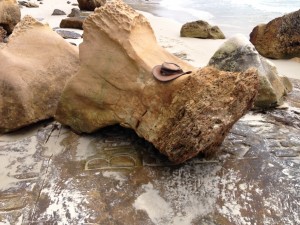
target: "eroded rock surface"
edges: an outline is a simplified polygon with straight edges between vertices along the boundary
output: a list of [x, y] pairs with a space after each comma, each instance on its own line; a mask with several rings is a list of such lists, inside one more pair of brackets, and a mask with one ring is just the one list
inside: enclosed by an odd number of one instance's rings
[[265, 108], [275, 107], [283, 104], [283, 98], [287, 93], [291, 91], [292, 87], [291, 83], [287, 77], [280, 77], [275, 66], [269, 61], [260, 56], [253, 45], [242, 35], [237, 35], [227, 40], [222, 46], [221, 46], [210, 60], [209, 65], [225, 71], [240, 72], [245, 71], [252, 67], [257, 68], [260, 77], [260, 81], [259, 92], [255, 102], [255, 106]]
[[16, 24], [20, 21], [21, 17], [21, 14], [19, 6], [17, 4], [16, 0], [1, 0], [0, 3], [0, 27], [3, 27], [7, 32], [7, 34], [11, 34]]
[[287, 14], [281, 17], [275, 19], [271, 21], [267, 24], [262, 24], [255, 27], [252, 31], [250, 35], [250, 40], [256, 48], [260, 54], [264, 56], [269, 58], [280, 59], [284, 59], [296, 57], [300, 57], [300, 29], [299, 25], [300, 21], [300, 10]]
[[3, 40], [6, 38], [7, 32], [4, 28], [0, 26], [0, 43], [5, 41]]
[[41, 120], [53, 117], [55, 112], [58, 100], [66, 82], [77, 72], [79, 64], [78, 54], [78, 50], [66, 42], [47, 25], [44, 25], [27, 15], [16, 27], [9, 39], [9, 43], [4, 46], [0, 50], [0, 133], [11, 131], [35, 122]]
[[207, 39], [225, 39], [225, 37], [223, 33], [218, 26], [212, 26], [205, 21], [199, 20], [198, 21], [190, 22], [183, 25], [180, 31], [180, 36], [183, 37], [189, 37]]
[[[222, 72], [216, 69], [208, 67], [197, 71], [191, 66], [168, 52], [158, 45], [150, 25], [145, 17], [135, 11], [121, 1], [108, 2], [104, 7], [97, 8], [84, 22], [84, 40], [80, 47], [80, 70], [65, 88], [56, 113], [56, 119], [79, 132], [92, 132], [109, 125], [118, 124], [135, 130], [137, 134], [154, 144], [161, 152], [177, 163], [181, 163], [203, 151], [214, 151], [218, 145], [222, 142], [231, 126], [252, 106], [253, 100], [257, 93], [258, 78], [255, 70], [249, 70], [243, 73]], [[152, 68], [165, 61], [173, 62], [180, 65], [184, 70], [195, 70], [191, 75], [182, 76], [174, 81], [166, 83], [158, 81], [151, 74]]]

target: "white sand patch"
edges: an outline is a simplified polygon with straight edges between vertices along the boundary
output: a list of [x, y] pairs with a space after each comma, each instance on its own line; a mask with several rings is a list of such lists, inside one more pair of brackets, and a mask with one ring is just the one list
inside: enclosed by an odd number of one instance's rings
[[[15, 142], [8, 142], [2, 145], [0, 149], [0, 190], [3, 191], [17, 186], [17, 182], [22, 180], [15, 178], [16, 175], [26, 173], [37, 173], [40, 171], [42, 164], [41, 162], [36, 162], [33, 156], [36, 152], [36, 147], [38, 143], [36, 136], [30, 138], [26, 138]], [[32, 179], [31, 177], [27, 179]]]
[[238, 172], [230, 169], [226, 175], [222, 178], [221, 183], [221, 187], [220, 198], [224, 202], [222, 206], [216, 210], [224, 216], [233, 224], [247, 225], [251, 225], [251, 218], [242, 215], [241, 211], [246, 210], [247, 204], [244, 203], [253, 201], [253, 197], [250, 191], [254, 188], [254, 184], [250, 185], [246, 183], [241, 183], [241, 178]]
[[224, 42], [224, 40], [201, 39], [193, 38], [184, 38], [180, 37], [180, 31], [182, 24], [170, 19], [153, 16], [154, 15], [144, 12], [140, 12], [148, 19], [155, 33], [157, 39], [160, 45], [164, 47], [169, 51], [173, 53], [183, 52], [187, 54], [187, 58], [191, 60], [189, 63], [196, 67], [203, 67], [207, 65], [209, 60], [218, 49]]
[[[193, 221], [199, 217], [207, 215], [215, 210], [216, 202], [220, 193], [219, 184], [221, 179], [215, 175], [222, 168], [214, 163], [212, 163], [211, 166], [207, 164], [187, 165], [181, 167], [163, 180], [164, 192], [161, 193], [153, 188], [153, 184], [144, 185], [143, 188], [146, 191], [137, 198], [134, 204], [135, 208], [146, 212], [153, 223], [159, 225], [190, 225]], [[194, 171], [191, 174], [190, 171]]]
[[78, 160], [78, 161], [87, 159], [89, 157], [97, 154], [97, 148], [94, 146], [93, 148], [93, 142], [95, 139], [88, 135], [83, 135], [78, 139], [78, 143], [76, 151], [76, 160]]
[[146, 191], [138, 197], [135, 201], [133, 205], [137, 210], [142, 210], [146, 211], [149, 217], [154, 224], [164, 224], [169, 221], [170, 221], [170, 219], [174, 213], [172, 209], [168, 203], [159, 195], [159, 191], [154, 189], [152, 184], [150, 183], [146, 185], [143, 185], [143, 189]]
[[125, 180], [126, 181], [127, 180], [126, 176], [124, 176], [121, 172], [109, 171], [104, 171], [102, 174], [103, 176], [107, 178], [111, 178], [120, 182], [120, 184], [123, 184]]
[[41, 192], [41, 196], [48, 196], [50, 203], [44, 214], [43, 213], [40, 217], [41, 220], [50, 221], [55, 217], [59, 225], [60, 224], [74, 224], [74, 220], [78, 224], [85, 224], [86, 219], [88, 219], [91, 212], [89, 212], [84, 206], [89, 202], [86, 198], [85, 193], [82, 193], [75, 188], [71, 183], [73, 178], [71, 178], [65, 182], [67, 188], [61, 189], [55, 180], [51, 181], [51, 187], [45, 189]]
[[[73, 3], [77, 3], [77, 0], [68, 0], [72, 3], [68, 4], [67, 5], [67, 1], [57, 0], [43, 0], [43, 4], [39, 4], [39, 2], [35, 1], [39, 6], [39, 8], [29, 8], [25, 7], [21, 8], [21, 14], [22, 18], [26, 15], [30, 15], [35, 18], [42, 21], [43, 22], [47, 22], [52, 28], [57, 27], [59, 27], [60, 22], [64, 17], [65, 19], [69, 13], [70, 13], [72, 8], [79, 8], [77, 7], [72, 5]], [[65, 12], [67, 15], [58, 15], [52, 16], [54, 9], [59, 9]]]
[[52, 130], [48, 135], [50, 135], [50, 138], [49, 136], [44, 144], [45, 149], [43, 153], [43, 155], [47, 157], [54, 156], [61, 154], [65, 149], [65, 146], [62, 145], [62, 141], [68, 136], [69, 132], [70, 131], [62, 127], [61, 128]]
[[36, 134], [40, 126], [36, 125], [33, 125], [33, 126], [26, 128], [26, 132], [25, 130], [18, 131], [12, 132], [14, 133], [4, 134], [0, 135], [0, 146], [7, 144], [7, 142], [13, 142], [30, 137]]
[[251, 112], [249, 112], [240, 119], [242, 121], [265, 121], [265, 117], [264, 119], [263, 114], [259, 114], [259, 113], [254, 114]]

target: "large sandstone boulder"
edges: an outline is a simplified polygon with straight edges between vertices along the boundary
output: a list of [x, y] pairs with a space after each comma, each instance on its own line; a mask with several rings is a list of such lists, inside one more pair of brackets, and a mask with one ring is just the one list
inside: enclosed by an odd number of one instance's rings
[[77, 48], [66, 42], [47, 25], [44, 25], [27, 15], [15, 28], [7, 44], [0, 48], [0, 129], [0, 133], [11, 131], [35, 122], [41, 120], [53, 117], [61, 93], [67, 81], [77, 72], [79, 65], [78, 52]]
[[256, 48], [260, 54], [264, 56], [269, 58], [280, 59], [286, 59], [300, 56], [300, 10], [275, 19], [271, 21], [267, 24], [263, 24], [256, 26], [253, 30], [250, 35], [250, 40]]
[[95, 8], [102, 6], [106, 3], [106, 0], [77, 0], [79, 5], [80, 10], [94, 11]]
[[16, 24], [20, 21], [21, 17], [21, 14], [19, 6], [17, 4], [16, 0], [1, 0], [0, 3], [0, 27], [3, 27], [7, 32], [7, 34], [11, 34]]
[[[78, 132], [93, 132], [103, 127], [115, 124], [134, 129], [138, 135], [153, 143], [156, 148], [174, 162], [181, 163], [203, 151], [207, 152], [215, 151], [217, 146], [221, 144], [224, 138], [234, 123], [250, 108], [257, 93], [258, 77], [256, 70], [249, 70], [243, 73], [222, 72], [214, 68], [209, 67], [198, 70], [168, 52], [157, 44], [153, 31], [145, 17], [135, 11], [121, 1], [107, 2], [104, 7], [97, 8], [84, 22], [84, 39], [80, 47], [80, 70], [71, 80], [65, 88], [59, 103], [56, 114], [56, 119], [62, 123], [69, 126]], [[151, 73], [153, 67], [161, 64], [165, 61], [174, 62], [181, 66], [185, 70], [194, 70], [192, 74], [182, 76], [173, 81], [163, 82], [156, 80]]]
[[201, 20], [197, 20], [199, 21], [190, 22], [183, 25], [180, 32], [180, 36], [183, 37], [189, 37], [207, 39], [225, 39], [225, 37], [224, 35], [218, 26], [212, 26], [207, 23], [207, 22]]
[[255, 106], [265, 108], [273, 107], [283, 104], [283, 96], [287, 94], [287, 92], [291, 91], [291, 84], [287, 78], [280, 77], [275, 66], [269, 61], [260, 56], [253, 45], [242, 35], [236, 35], [225, 42], [217, 51], [210, 60], [208, 65], [213, 66], [220, 70], [236, 72], [242, 72], [252, 67], [257, 68], [259, 75], [260, 79], [260, 83], [259, 92], [255, 102]]

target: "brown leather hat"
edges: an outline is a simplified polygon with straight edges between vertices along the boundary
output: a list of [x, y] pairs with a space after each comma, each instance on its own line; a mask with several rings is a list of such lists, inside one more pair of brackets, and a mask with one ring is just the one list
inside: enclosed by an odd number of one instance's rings
[[161, 65], [158, 65], [153, 68], [152, 71], [153, 76], [158, 80], [163, 81], [169, 81], [177, 78], [182, 75], [191, 73], [191, 71], [183, 72], [183, 70], [178, 65], [174, 63], [165, 62]]

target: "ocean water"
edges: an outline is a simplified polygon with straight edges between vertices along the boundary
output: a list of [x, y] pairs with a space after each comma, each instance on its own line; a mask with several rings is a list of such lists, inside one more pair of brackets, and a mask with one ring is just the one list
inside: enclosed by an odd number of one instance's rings
[[[204, 0], [164, 0], [158, 1], [154, 1], [158, 7], [152, 12], [157, 15], [174, 19], [181, 23], [189, 22], [200, 19], [204, 20], [214, 25], [218, 25], [224, 33], [227, 38], [237, 33], [242, 33], [248, 37], [252, 30], [257, 24], [266, 23], [275, 18], [300, 9], [300, 0], [225, 0], [216, 0], [212, 1]], [[151, 0], [146, 1], [151, 3]]]

